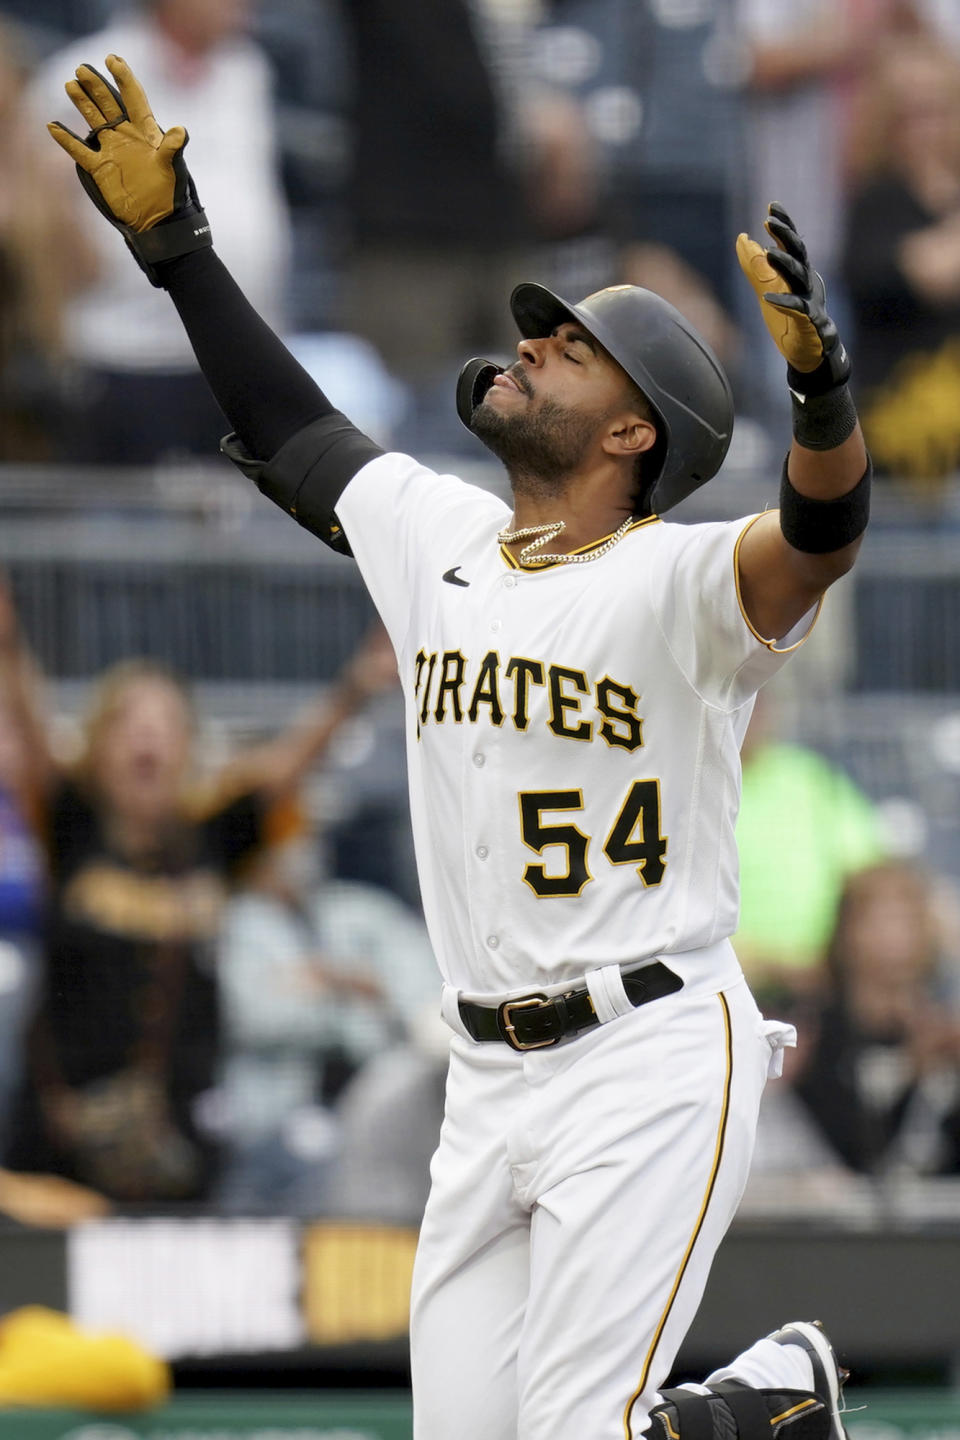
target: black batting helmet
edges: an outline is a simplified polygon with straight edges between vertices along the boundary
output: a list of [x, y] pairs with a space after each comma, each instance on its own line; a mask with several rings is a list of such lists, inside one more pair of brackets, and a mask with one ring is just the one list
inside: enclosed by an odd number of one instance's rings
[[[717, 473], [730, 444], [734, 415], [730, 385], [713, 351], [679, 312], [656, 293], [631, 285], [616, 285], [594, 293], [578, 304], [569, 303], [542, 286], [528, 281], [515, 287], [510, 302], [514, 318], [524, 338], [542, 338], [564, 323], [578, 324], [600, 343], [646, 396], [658, 419], [663, 441], [656, 447], [663, 460], [655, 475], [650, 476], [643, 500], [652, 513], [664, 513]], [[458, 411], [466, 423], [499, 369], [489, 362], [471, 361], [464, 369], [458, 389]]]

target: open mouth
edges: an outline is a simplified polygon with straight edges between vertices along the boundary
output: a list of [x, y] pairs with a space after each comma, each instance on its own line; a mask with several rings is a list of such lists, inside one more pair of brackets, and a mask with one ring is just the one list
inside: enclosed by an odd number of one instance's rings
[[155, 754], [147, 752], [141, 752], [131, 757], [130, 771], [133, 778], [142, 781], [151, 781], [155, 779], [162, 767], [160, 758]]

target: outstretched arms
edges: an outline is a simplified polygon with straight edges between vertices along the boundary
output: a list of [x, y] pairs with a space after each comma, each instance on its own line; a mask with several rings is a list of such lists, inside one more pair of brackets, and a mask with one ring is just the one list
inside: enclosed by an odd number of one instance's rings
[[771, 641], [787, 635], [828, 586], [852, 566], [868, 519], [870, 466], [856, 413], [847, 385], [851, 364], [827, 309], [824, 284], [811, 264], [793, 221], [780, 205], [771, 204], [765, 227], [776, 246], [765, 249], [745, 234], [738, 237], [737, 252], [741, 267], [758, 297], [766, 326], [786, 362], [793, 415], [793, 440], [783, 473], [779, 511], [763, 515], [746, 533], [739, 553], [741, 592], [746, 612], [757, 631]]

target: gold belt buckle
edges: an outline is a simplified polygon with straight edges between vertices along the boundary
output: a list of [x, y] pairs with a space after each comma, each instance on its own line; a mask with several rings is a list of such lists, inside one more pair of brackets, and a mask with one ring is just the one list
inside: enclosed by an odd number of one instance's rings
[[522, 1052], [556, 1045], [562, 1037], [560, 1033], [541, 1040], [525, 1042], [518, 1038], [515, 1027], [511, 1022], [513, 1012], [517, 1010], [542, 1008], [550, 1003], [548, 995], [540, 993], [505, 1002], [500, 1006], [500, 1016], [507, 1043], [516, 1050]]

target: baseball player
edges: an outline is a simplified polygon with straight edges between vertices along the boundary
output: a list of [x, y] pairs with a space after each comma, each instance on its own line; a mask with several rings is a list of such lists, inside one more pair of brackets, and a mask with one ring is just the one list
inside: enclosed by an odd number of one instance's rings
[[108, 79], [85, 64], [65, 86], [90, 133], [50, 126], [96, 205], [118, 229], [152, 282], [170, 292], [212, 389], [235, 431], [222, 446], [265, 493], [330, 546], [354, 555], [395, 647], [406, 701], [411, 806], [426, 919], [443, 976], [442, 1011], [452, 1031], [446, 1109], [415, 1270], [410, 1331], [417, 1440], [633, 1440], [648, 1430], [660, 1440], [764, 1440], [788, 1427], [794, 1440], [840, 1440], [841, 1373], [827, 1337], [814, 1323], [795, 1322], [767, 1337], [701, 1386], [661, 1392], [747, 1178], [760, 1094], [793, 1032], [759, 1015], [728, 940], [737, 922], [738, 753], [756, 692], [812, 628], [826, 587], [851, 567], [867, 520], [870, 467], [846, 383], [850, 366], [793, 222], [771, 205], [768, 249], [741, 235], [739, 257], [787, 367], [795, 421], [777, 509], [732, 524], [670, 525], [660, 516], [719, 470], [734, 417], [729, 384], [708, 347], [672, 307], [645, 290], [619, 285], [573, 304], [530, 282], [510, 299], [520, 338], [514, 363], [469, 362], [457, 387], [459, 415], [507, 467], [514, 505], [375, 445], [338, 413], [246, 302], [211, 247], [210, 228], [183, 160], [184, 129], [161, 131], [129, 66], [110, 55]]

